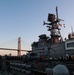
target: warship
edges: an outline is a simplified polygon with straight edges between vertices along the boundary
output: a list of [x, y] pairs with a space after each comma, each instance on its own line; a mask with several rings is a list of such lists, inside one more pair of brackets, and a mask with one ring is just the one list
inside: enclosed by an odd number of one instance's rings
[[32, 51], [27, 51], [29, 52], [25, 55], [19, 56], [0, 56], [0, 74], [3, 75], [74, 75], [74, 34], [73, 32], [68, 35], [68, 39], [64, 38], [66, 39], [64, 41], [63, 38], [62, 38], [60, 30], [61, 30], [60, 27], [61, 26], [60, 21], [65, 21], [63, 20], [58, 18], [58, 9], [56, 6], [56, 15], [52, 14], [53, 13], [48, 13], [48, 20], [47, 18], [48, 22], [46, 23], [47, 22], [43, 22], [43, 25], [46, 25], [48, 27], [48, 31], [50, 31], [50, 35], [49, 37], [45, 34], [43, 34], [39, 35], [39, 40], [37, 42], [33, 42], [31, 45], [32, 47]]

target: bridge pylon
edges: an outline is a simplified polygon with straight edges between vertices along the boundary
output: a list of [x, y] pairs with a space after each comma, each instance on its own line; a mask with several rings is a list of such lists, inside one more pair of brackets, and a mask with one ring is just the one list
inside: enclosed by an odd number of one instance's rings
[[19, 37], [18, 40], [18, 47], [17, 56], [21, 56], [21, 37]]

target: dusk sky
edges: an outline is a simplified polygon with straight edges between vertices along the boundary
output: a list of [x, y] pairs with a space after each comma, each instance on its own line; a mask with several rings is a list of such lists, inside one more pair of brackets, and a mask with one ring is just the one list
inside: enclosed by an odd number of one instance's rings
[[[37, 41], [38, 41], [38, 36], [41, 34], [47, 34], [47, 36], [49, 36], [49, 32], [47, 30], [46, 26], [43, 26], [43, 21], [46, 21], [47, 23], [47, 19], [48, 13], [51, 13], [56, 14], [55, 10], [56, 6], [58, 6], [58, 10], [59, 18], [64, 20], [64, 22], [60, 22], [61, 24], [65, 24], [66, 27], [64, 29], [63, 25], [61, 28], [62, 36], [63, 38], [67, 37], [68, 33], [71, 33], [71, 26], [72, 26], [74, 30], [74, 0], [0, 0], [0, 47], [15, 48], [17, 48], [17, 38], [20, 37], [23, 39], [24, 43], [22, 44], [22, 48], [25, 49], [26, 49], [25, 45], [26, 47], [27, 45], [27, 49], [30, 49], [30, 46], [32, 42]], [[8, 54], [11, 53], [16, 54], [15, 52], [3, 51], [1, 49], [0, 54], [6, 54], [4, 53]]]

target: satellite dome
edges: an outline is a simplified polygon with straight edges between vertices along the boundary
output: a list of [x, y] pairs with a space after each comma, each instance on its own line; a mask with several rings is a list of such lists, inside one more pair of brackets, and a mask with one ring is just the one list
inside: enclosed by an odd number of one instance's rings
[[53, 75], [69, 75], [69, 71], [66, 66], [60, 64], [56, 66], [53, 68]]

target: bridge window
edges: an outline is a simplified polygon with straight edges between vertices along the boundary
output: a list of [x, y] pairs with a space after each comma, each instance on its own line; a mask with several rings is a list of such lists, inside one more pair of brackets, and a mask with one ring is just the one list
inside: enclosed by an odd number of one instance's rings
[[74, 42], [70, 42], [72, 43], [67, 43], [67, 47], [74, 47]]

